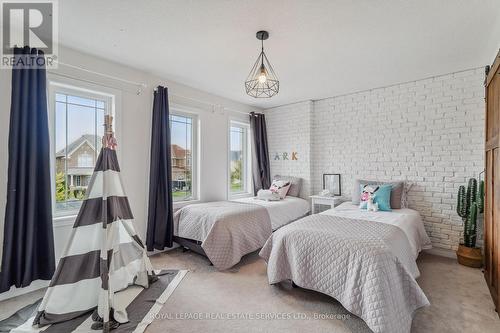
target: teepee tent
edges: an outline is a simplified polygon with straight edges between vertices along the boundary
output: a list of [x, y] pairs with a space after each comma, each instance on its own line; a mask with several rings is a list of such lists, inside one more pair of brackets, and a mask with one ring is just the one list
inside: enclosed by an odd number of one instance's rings
[[84, 200], [74, 225], [67, 245], [46, 293], [39, 308], [33, 324], [42, 326], [67, 321], [94, 310], [93, 319], [99, 321], [94, 327], [107, 332], [112, 327], [128, 321], [126, 304], [121, 304], [114, 294], [133, 284], [148, 287], [155, 277], [144, 247], [133, 226], [133, 218], [127, 197], [123, 188], [115, 149], [116, 143], [111, 127], [112, 117], [106, 116], [105, 126], [106, 130], [101, 150]]

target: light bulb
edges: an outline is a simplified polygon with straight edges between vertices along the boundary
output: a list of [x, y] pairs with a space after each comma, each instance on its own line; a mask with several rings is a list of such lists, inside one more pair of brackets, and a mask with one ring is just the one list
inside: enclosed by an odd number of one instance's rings
[[258, 77], [258, 81], [261, 83], [265, 83], [267, 80], [267, 78], [265, 73], [261, 73]]

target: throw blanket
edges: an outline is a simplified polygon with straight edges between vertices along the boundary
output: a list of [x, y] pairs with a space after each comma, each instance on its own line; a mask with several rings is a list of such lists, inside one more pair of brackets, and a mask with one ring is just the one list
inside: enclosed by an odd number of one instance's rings
[[[419, 275], [408, 240], [403, 231], [393, 225], [326, 215], [312, 215], [277, 230], [267, 241], [260, 254], [268, 263], [267, 273], [270, 285], [285, 280], [291, 280], [301, 287], [323, 293], [335, 298], [350, 312], [362, 318], [374, 332], [395, 333], [410, 332], [413, 314], [416, 309], [430, 304], [413, 276]], [[394, 239], [401, 240], [394, 244]]]
[[266, 208], [255, 204], [225, 201], [189, 205], [182, 208], [174, 214], [174, 232], [180, 237], [201, 241], [201, 245], [210, 261], [219, 270], [226, 270], [239, 262], [242, 256], [257, 250], [262, 247], [272, 232], [271, 221]]

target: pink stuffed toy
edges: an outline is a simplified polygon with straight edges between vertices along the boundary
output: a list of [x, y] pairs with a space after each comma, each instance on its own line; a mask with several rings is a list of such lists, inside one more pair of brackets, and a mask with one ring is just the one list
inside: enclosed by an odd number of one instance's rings
[[378, 187], [379, 186], [373, 187], [369, 185], [364, 185], [362, 193], [360, 197], [360, 208], [365, 209], [366, 207], [367, 211], [373, 211], [375, 212], [378, 211], [378, 203], [374, 203], [374, 199], [376, 195], [375, 192], [380, 188]]

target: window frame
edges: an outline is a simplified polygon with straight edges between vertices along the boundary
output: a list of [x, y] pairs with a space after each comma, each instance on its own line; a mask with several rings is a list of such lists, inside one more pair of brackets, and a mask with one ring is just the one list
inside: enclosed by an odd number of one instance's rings
[[[104, 114], [113, 116], [113, 126], [116, 138], [120, 143], [121, 124], [117, 116], [117, 110], [121, 108], [121, 91], [108, 87], [79, 80], [48, 74], [47, 83], [48, 114], [49, 126], [50, 152], [51, 156], [50, 161], [50, 174], [52, 202], [52, 208], [53, 220], [55, 224], [63, 225], [73, 223], [80, 209], [62, 211], [58, 211], [56, 207], [55, 192], [56, 150], [55, 146], [56, 142], [55, 137], [56, 119], [55, 114], [56, 94], [59, 93], [77, 96], [85, 98], [97, 99], [105, 101], [105, 109]], [[121, 155], [119, 150], [117, 150], [117, 157], [120, 164], [121, 161]]]
[[[252, 167], [252, 153], [251, 136], [251, 132], [250, 123], [235, 119], [230, 119], [228, 123], [228, 128], [227, 133], [228, 133], [227, 156], [228, 157], [227, 164], [227, 196], [229, 199], [233, 199], [246, 197], [253, 196]], [[245, 142], [246, 140], [246, 150], [245, 157], [243, 161], [244, 167], [244, 174], [247, 179], [244, 179], [245, 185], [246, 190], [241, 192], [232, 192], [231, 189], [231, 127], [241, 127], [245, 129], [246, 135]]]
[[200, 188], [199, 187], [199, 160], [200, 162], [199, 153], [199, 149], [200, 141], [199, 143], [200, 122], [198, 113], [190, 111], [186, 111], [184, 108], [180, 108], [175, 106], [170, 106], [169, 119], [169, 131], [170, 129], [170, 116], [174, 116], [185, 117], [191, 118], [192, 122], [191, 127], [191, 145], [192, 143], [191, 152], [191, 162], [192, 166], [191, 177], [191, 189], [192, 193], [191, 198], [185, 200], [173, 201], [174, 207], [178, 207], [189, 203], [199, 201]]

